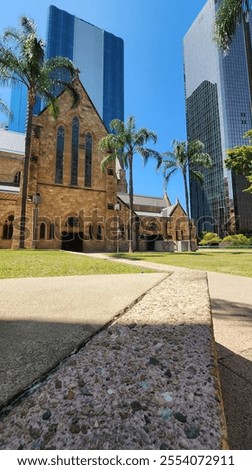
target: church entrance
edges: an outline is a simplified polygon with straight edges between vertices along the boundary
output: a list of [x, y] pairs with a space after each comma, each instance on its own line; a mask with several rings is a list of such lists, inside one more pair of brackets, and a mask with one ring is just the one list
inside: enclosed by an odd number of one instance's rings
[[74, 232], [62, 232], [61, 239], [61, 249], [66, 251], [83, 252], [83, 233], [81, 232], [76, 233]]

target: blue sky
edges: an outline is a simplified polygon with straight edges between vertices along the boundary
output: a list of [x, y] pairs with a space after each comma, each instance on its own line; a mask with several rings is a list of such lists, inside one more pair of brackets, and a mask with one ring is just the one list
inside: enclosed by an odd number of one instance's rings
[[[206, 2], [205, 0], [73, 0], [40, 0], [8, 0], [1, 9], [0, 24], [0, 34], [8, 26], [18, 26], [18, 20], [21, 15], [27, 15], [37, 23], [39, 36], [46, 39], [46, 30], [48, 7], [52, 4], [124, 39], [125, 55], [125, 119], [130, 115], [135, 115], [137, 127], [145, 127], [157, 133], [159, 139], [154, 149], [163, 152], [171, 149], [171, 143], [173, 139], [186, 140], [185, 109], [183, 73], [183, 54], [182, 43], [184, 35]], [[134, 193], [138, 194], [162, 196], [163, 188], [162, 176], [156, 173], [154, 162], [149, 161], [144, 169], [140, 157], [136, 156], [134, 168]], [[172, 177], [167, 188], [171, 202], [175, 202], [177, 196], [184, 205], [184, 194], [181, 176]], [[9, 93], [5, 90], [0, 89], [0, 97], [8, 103]]]

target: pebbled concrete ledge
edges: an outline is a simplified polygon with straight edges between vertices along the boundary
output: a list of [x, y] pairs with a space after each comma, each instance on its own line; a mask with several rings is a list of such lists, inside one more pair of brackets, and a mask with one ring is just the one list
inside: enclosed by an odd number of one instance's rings
[[152, 289], [137, 303], [107, 328], [96, 335], [78, 352], [67, 359], [38, 387], [20, 403], [15, 405], [10, 412], [0, 423], [0, 449], [200, 449], [227, 449], [227, 435], [215, 353], [210, 306], [206, 273], [183, 270], [175, 272]]

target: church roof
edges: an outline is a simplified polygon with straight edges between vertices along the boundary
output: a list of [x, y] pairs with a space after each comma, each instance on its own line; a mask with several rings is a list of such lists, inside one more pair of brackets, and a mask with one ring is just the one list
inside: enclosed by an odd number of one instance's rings
[[0, 151], [5, 152], [13, 153], [17, 154], [24, 155], [25, 149], [25, 134], [23, 133], [15, 132], [3, 129], [0, 129]]
[[[133, 201], [134, 205], [143, 206], [151, 206], [160, 210], [160, 212], [163, 208], [167, 207], [167, 203], [165, 199], [165, 198], [152, 197], [139, 195], [134, 195]], [[129, 205], [129, 194], [127, 193], [118, 193], [118, 197], [127, 205]]]

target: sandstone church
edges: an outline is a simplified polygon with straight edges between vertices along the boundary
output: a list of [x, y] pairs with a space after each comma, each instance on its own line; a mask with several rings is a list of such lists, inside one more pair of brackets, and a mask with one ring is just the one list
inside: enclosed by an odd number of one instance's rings
[[[129, 200], [124, 170], [117, 164], [111, 164], [103, 173], [99, 167], [103, 156], [99, 148], [99, 140], [107, 135], [107, 130], [80, 81], [76, 79], [75, 84], [81, 97], [79, 105], [75, 108], [71, 108], [71, 97], [66, 90], [59, 95], [59, 116], [55, 120], [47, 107], [33, 119], [32, 147], [30, 161], [26, 219], [25, 248], [59, 249], [83, 252], [105, 252], [124, 251], [128, 250]], [[187, 215], [178, 200], [173, 206], [166, 195], [162, 198], [134, 195], [134, 238], [135, 248], [139, 250], [173, 251], [187, 249], [188, 245]], [[0, 248], [19, 248], [19, 232], [22, 176], [25, 139], [25, 135], [1, 129], [0, 134]], [[191, 221], [193, 237], [196, 230]]]

